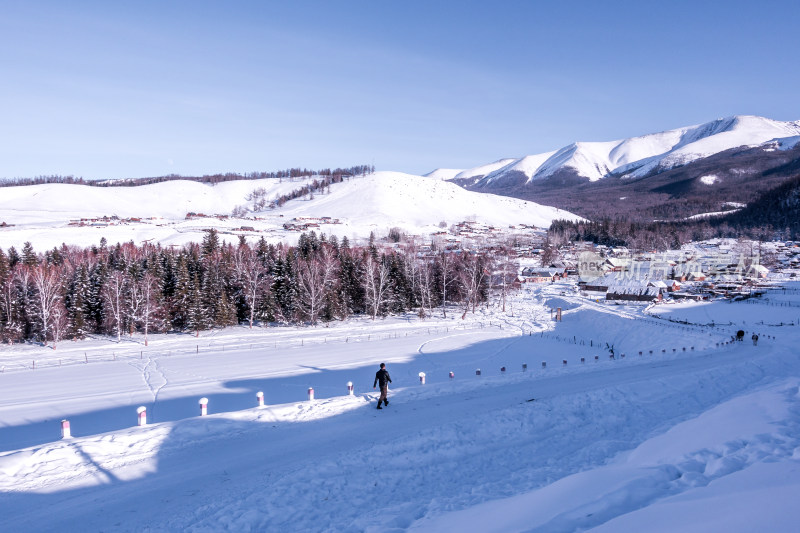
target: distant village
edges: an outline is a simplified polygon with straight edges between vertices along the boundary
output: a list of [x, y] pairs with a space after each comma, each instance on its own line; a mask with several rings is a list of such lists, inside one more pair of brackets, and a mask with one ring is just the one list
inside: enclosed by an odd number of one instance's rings
[[[770, 275], [783, 273], [794, 278], [800, 266], [800, 242], [770, 242], [761, 244], [722, 239], [684, 245], [681, 249], [664, 252], [637, 252], [627, 248], [596, 245], [590, 242], [574, 242], [556, 247], [548, 243], [546, 229], [522, 223], [502, 228], [474, 221], [462, 221], [447, 227], [442, 227], [427, 235], [402, 234], [402, 238], [394, 239], [384, 236], [376, 240], [375, 245], [386, 251], [412, 247], [419, 256], [431, 256], [442, 252], [497, 255], [502, 252], [516, 265], [515, 272], [492, 272], [492, 285], [501, 283], [519, 287], [525, 284], [573, 282], [575, 291], [589, 298], [617, 303], [654, 302], [723, 298], [742, 299], [757, 295]], [[184, 219], [188, 221], [231, 222], [244, 220], [248, 223], [223, 227], [210, 223], [207, 228], [194, 228], [201, 231], [215, 228], [221, 235], [246, 236], [277, 236], [281, 234], [313, 231], [333, 233], [329, 226], [342, 224], [341, 220], [329, 216], [292, 218], [284, 221], [283, 215], [239, 219], [226, 215], [189, 212]], [[71, 220], [69, 226], [103, 227], [134, 224], [176, 224], [160, 217], [145, 218], [104, 216]]]

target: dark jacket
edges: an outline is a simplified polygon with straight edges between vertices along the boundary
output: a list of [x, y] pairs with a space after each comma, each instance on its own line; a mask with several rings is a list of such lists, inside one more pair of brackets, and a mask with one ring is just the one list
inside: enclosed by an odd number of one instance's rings
[[392, 381], [388, 372], [384, 369], [380, 369], [376, 374], [374, 382], [372, 387], [375, 387], [376, 383], [379, 383], [382, 389], [387, 383], [391, 383]]

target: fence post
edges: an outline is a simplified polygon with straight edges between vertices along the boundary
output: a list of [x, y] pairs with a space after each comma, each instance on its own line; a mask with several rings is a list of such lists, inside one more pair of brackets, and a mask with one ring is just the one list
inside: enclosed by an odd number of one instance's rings
[[522, 372], [526, 372], [527, 370], [527, 365], [528, 364], [524, 363], [522, 365]]
[[543, 370], [544, 369], [546, 368], [546, 362], [544, 361], [542, 361], [541, 365]]

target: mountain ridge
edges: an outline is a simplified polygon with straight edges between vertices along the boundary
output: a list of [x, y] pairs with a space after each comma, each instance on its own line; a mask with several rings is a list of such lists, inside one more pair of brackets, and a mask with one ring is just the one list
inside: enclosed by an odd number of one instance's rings
[[[611, 141], [574, 142], [557, 150], [515, 158], [499, 160], [493, 163], [463, 170], [449, 179], [462, 186], [474, 190], [492, 191], [527, 186], [534, 182], [563, 174], [571, 174], [592, 182], [613, 176], [639, 178], [669, 170], [730, 149], [746, 146], [751, 147], [800, 135], [800, 120], [784, 122], [753, 115], [735, 115], [700, 124]], [[437, 174], [437, 169], [427, 175]]]

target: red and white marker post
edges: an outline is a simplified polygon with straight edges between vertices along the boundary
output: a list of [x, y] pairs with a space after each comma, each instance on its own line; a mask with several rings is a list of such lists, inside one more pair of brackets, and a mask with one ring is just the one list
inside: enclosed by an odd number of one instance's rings
[[449, 372], [449, 378], [452, 379], [454, 378], [454, 372], [450, 371], [452, 372]]
[[311, 387], [309, 387], [308, 392], [308, 399], [309, 401], [313, 401], [314, 399], [314, 389]]
[[69, 420], [65, 419], [61, 421], [61, 435], [62, 439], [69, 438], [71, 438], [71, 433], [70, 424]]
[[260, 407], [264, 407], [264, 394], [262, 391], [258, 391], [256, 395], [257, 402], [257, 406]]
[[348, 380], [347, 385], [347, 391], [349, 396], [353, 396], [354, 394], [354, 387], [352, 382]]
[[421, 372], [417, 375], [419, 375], [420, 384], [423, 385], [425, 384], [426, 374], [423, 372]]
[[200, 410], [200, 416], [205, 416], [207, 415], [207, 411], [208, 399], [204, 397], [199, 400]]
[[138, 426], [145, 426], [147, 423], [146, 408], [145, 406], [141, 406], [137, 408], [138, 420]]

